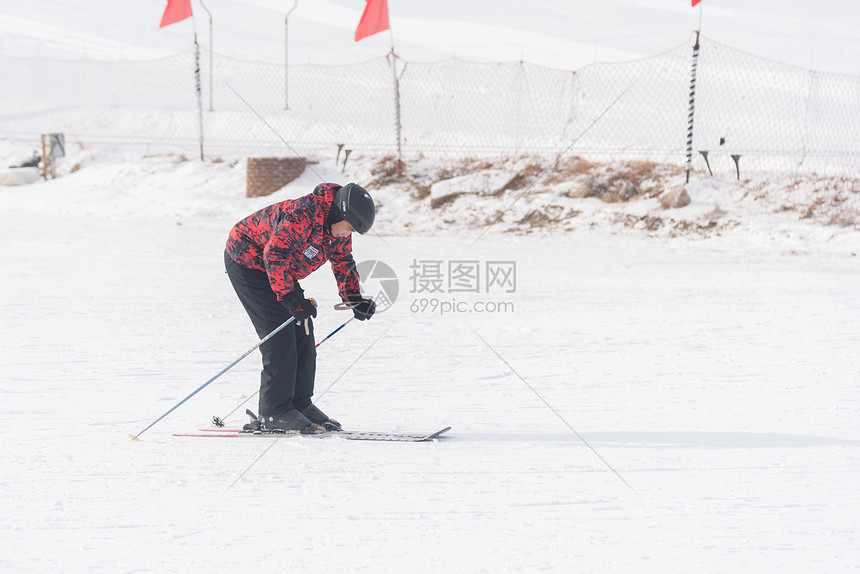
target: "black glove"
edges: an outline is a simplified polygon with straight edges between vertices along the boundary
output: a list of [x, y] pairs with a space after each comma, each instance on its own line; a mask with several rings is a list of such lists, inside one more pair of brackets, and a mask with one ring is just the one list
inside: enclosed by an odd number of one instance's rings
[[303, 298], [303, 293], [292, 291], [282, 303], [293, 316], [298, 324], [310, 317], [317, 317], [317, 310], [310, 299]]
[[371, 299], [364, 298], [359, 294], [356, 294], [348, 296], [347, 301], [353, 305], [352, 308], [355, 318], [362, 321], [371, 318], [375, 312], [376, 308], [376, 303]]

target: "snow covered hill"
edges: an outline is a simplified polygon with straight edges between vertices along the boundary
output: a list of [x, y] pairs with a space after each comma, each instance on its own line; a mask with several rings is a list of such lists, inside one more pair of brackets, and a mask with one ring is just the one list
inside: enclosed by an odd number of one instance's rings
[[[494, 62], [523, 60], [551, 67], [575, 69], [594, 61], [622, 61], [658, 53], [689, 40], [691, 32], [699, 27], [699, 9], [691, 9], [689, 0], [579, 0], [575, 2], [540, 0], [524, 4], [517, 2], [437, 0], [431, 3], [390, 0], [390, 18], [398, 52], [407, 61], [430, 61], [450, 57]], [[0, 8], [0, 54], [44, 58], [147, 59], [174, 54], [189, 47], [195, 26], [201, 42], [209, 46], [209, 16], [198, 2], [192, 4], [197, 19], [157, 29], [165, 5], [163, 1], [95, 0], [82, 4], [51, 0], [36, 0], [29, 2], [4, 2]], [[761, 0], [753, 5], [743, 0], [704, 0], [701, 29], [711, 38], [757, 55], [798, 66], [837, 73], [860, 74], [856, 54], [859, 42], [854, 23], [860, 19], [860, 6], [850, 0], [800, 1]], [[296, 63], [335, 64], [362, 61], [385, 54], [390, 48], [390, 37], [386, 32], [355, 43], [352, 36], [364, 5], [360, 0], [320, 0], [298, 2], [289, 17], [290, 59]], [[284, 55], [284, 18], [294, 3], [277, 0], [210, 0], [204, 3], [213, 16], [214, 36], [212, 42], [218, 52], [231, 57], [282, 63]]]

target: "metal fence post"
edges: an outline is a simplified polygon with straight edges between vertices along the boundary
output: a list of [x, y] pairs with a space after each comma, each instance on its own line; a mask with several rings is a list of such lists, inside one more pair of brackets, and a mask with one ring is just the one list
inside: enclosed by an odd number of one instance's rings
[[202, 0], [200, 0], [200, 4], [208, 14], [209, 18], [209, 22], [210, 34], [209, 39], [210, 49], [209, 60], [210, 68], [209, 72], [210, 86], [209, 90], [210, 100], [210, 111], [213, 111], [213, 55], [213, 46], [214, 42], [213, 37], [213, 19], [211, 11], [206, 7]]
[[288, 16], [297, 8], [298, 0], [295, 0], [293, 7], [285, 14], [285, 53], [284, 76], [285, 98], [284, 109], [289, 110], [288, 101]]
[[199, 132], [200, 154], [200, 160], [204, 161], [203, 138], [203, 125], [202, 102], [201, 77], [200, 70], [200, 54], [196, 31], [194, 36], [195, 54], [195, 73], [196, 89], [198, 113]]
[[392, 44], [392, 48], [390, 54], [391, 58], [395, 103], [395, 123], [397, 143], [397, 152], [398, 162], [402, 163], [401, 128], [400, 95], [399, 88], [399, 78], [398, 80], [396, 65], [397, 57]]
[[694, 114], [695, 94], [696, 84], [697, 64], [700, 46], [699, 39], [699, 30], [696, 33], [696, 41], [693, 50], [693, 54], [691, 70], [688, 123], [687, 138], [686, 161], [686, 183], [689, 183], [691, 170], [693, 150], [693, 136]]

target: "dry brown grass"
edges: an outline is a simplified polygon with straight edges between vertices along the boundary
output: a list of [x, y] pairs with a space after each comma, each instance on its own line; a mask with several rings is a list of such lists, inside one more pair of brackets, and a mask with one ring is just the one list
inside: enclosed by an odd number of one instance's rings
[[537, 163], [530, 163], [518, 171], [517, 175], [501, 190], [504, 191], [518, 191], [527, 188], [532, 185], [538, 176], [542, 173], [545, 168]]
[[624, 202], [642, 198], [650, 198], [659, 196], [664, 190], [664, 186], [662, 182], [680, 173], [680, 168], [674, 166], [652, 162], [632, 161], [626, 162], [614, 163], [610, 166], [592, 166], [585, 184], [585, 197], [595, 197], [608, 203]]
[[440, 208], [452, 202], [462, 195], [462, 193], [451, 193], [451, 194], [431, 199], [431, 208], [436, 209]]
[[423, 200], [427, 198], [431, 195], [431, 185], [425, 185], [417, 185], [412, 188], [413, 192], [413, 197], [417, 200]]
[[648, 215], [638, 216], [630, 214], [619, 214], [614, 218], [613, 223], [620, 224], [630, 228], [643, 229], [649, 231], [656, 231], [665, 226], [665, 222], [662, 218]]
[[368, 182], [368, 186], [379, 187], [395, 183], [401, 183], [405, 181], [406, 175], [406, 165], [393, 156], [384, 156], [375, 163], [371, 169], [372, 180]]
[[426, 199], [430, 194], [430, 189], [433, 183], [476, 172], [491, 169], [498, 169], [497, 165], [485, 159], [479, 158], [464, 158], [454, 163], [447, 165], [432, 164], [427, 168], [421, 157], [411, 162], [400, 162], [393, 156], [386, 156], [375, 162], [371, 168], [372, 179], [367, 182], [367, 187], [380, 187], [392, 184], [409, 184], [414, 198], [418, 200]]
[[520, 228], [534, 229], [551, 227], [567, 221], [580, 215], [582, 211], [571, 209], [567, 209], [561, 206], [555, 205], [547, 205], [539, 208], [531, 210], [524, 216], [515, 222]]

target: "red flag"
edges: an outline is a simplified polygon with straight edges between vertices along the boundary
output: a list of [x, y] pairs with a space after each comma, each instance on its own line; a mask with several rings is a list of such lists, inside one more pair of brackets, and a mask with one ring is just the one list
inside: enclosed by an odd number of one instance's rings
[[366, 0], [366, 6], [360, 21], [355, 31], [355, 42], [359, 40], [390, 28], [388, 13], [387, 0]]
[[692, 0], [692, 7], [694, 7], [699, 4], [702, 0]]
[[161, 28], [181, 21], [193, 15], [191, 7], [190, 0], [167, 0], [167, 6], [164, 12], [159, 28]]

